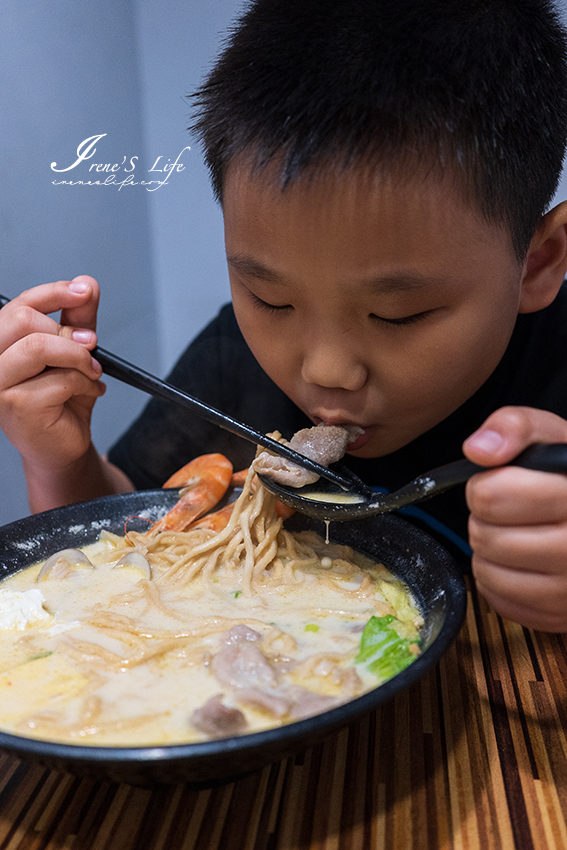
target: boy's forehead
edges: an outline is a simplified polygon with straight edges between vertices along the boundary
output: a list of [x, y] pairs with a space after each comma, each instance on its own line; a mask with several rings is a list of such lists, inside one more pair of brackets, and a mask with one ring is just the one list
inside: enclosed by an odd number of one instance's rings
[[227, 170], [223, 187], [223, 208], [225, 215], [243, 215], [250, 209], [268, 208], [282, 215], [288, 210], [295, 216], [302, 213], [311, 219], [330, 218], [334, 213], [344, 219], [369, 215], [376, 218], [406, 216], [412, 210], [435, 211], [437, 220], [453, 220], [456, 213], [483, 228], [498, 230], [497, 226], [487, 222], [476, 205], [468, 199], [458, 175], [452, 170], [441, 171], [426, 164], [404, 160], [397, 166], [387, 167], [364, 162], [352, 164], [346, 167], [340, 162], [325, 162], [306, 169], [287, 181], [280, 161], [276, 159], [266, 166], [257, 167], [252, 159], [236, 160]]
[[404, 171], [356, 166], [347, 168], [331, 165], [310, 170], [283, 186], [278, 163], [258, 170], [245, 161], [231, 166], [226, 175], [223, 198], [227, 242], [255, 240], [277, 230], [278, 241], [295, 240], [298, 248], [329, 236], [334, 242], [324, 250], [340, 250], [343, 257], [351, 244], [353, 254], [364, 246], [384, 252], [398, 252], [404, 239], [409, 253], [420, 241], [425, 250], [438, 251], [454, 242], [459, 244], [458, 254], [464, 262], [469, 251], [494, 251], [509, 255], [514, 253], [508, 229], [485, 220], [475, 205], [468, 202], [453, 173], [440, 174], [424, 167]]
[[[234, 192], [246, 192], [248, 197], [283, 206], [299, 199], [301, 203], [307, 204], [323, 197], [344, 203], [347, 197], [355, 198], [359, 201], [386, 194], [397, 187], [410, 186], [416, 187], [435, 176], [426, 169], [394, 168], [385, 168], [362, 162], [345, 166], [339, 161], [324, 161], [308, 167], [290, 177], [286, 175], [285, 164], [278, 156], [265, 165], [259, 165], [250, 157], [241, 157], [233, 162], [226, 171], [222, 198]], [[441, 175], [435, 175], [437, 182], [450, 186], [452, 179], [441, 180]]]

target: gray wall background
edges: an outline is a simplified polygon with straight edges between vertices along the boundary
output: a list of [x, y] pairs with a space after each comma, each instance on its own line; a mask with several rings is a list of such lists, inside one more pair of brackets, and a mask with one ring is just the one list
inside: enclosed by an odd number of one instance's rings
[[[101, 345], [149, 370], [164, 376], [187, 343], [229, 297], [220, 211], [213, 201], [204, 165], [197, 149], [185, 150], [179, 162], [186, 167], [153, 192], [142, 185], [53, 185], [53, 179], [87, 180], [91, 163], [121, 164], [115, 180], [125, 180], [131, 157], [137, 157], [135, 170], [129, 174], [137, 181], [164, 178], [165, 172], [148, 172], [160, 156], [156, 169], [173, 162], [190, 141], [185, 129], [190, 115], [185, 95], [194, 90], [214, 59], [224, 32], [244, 5], [244, 0], [71, 0], [2, 0], [0, 7], [0, 108], [3, 120], [0, 141], [1, 202], [0, 207], [0, 293], [12, 297], [32, 285], [88, 272], [100, 281], [102, 293], [98, 333]], [[92, 424], [98, 450], [105, 452], [146, 402], [144, 395], [108, 379], [106, 395], [97, 402]], [[0, 525], [28, 514], [24, 480], [19, 456], [0, 431]], [[85, 138], [104, 133], [92, 158], [70, 171], [56, 175], [49, 167], [53, 161], [62, 169], [75, 161], [77, 148]], [[556, 201], [567, 199], [567, 177], [564, 173]], [[567, 0], [559, 4], [567, 21]]]
[[[164, 376], [185, 345], [229, 298], [220, 211], [213, 201], [202, 159], [197, 150], [185, 151], [180, 161], [186, 169], [170, 176], [167, 184], [151, 192], [141, 185], [109, 186], [53, 185], [52, 180], [87, 180], [91, 163], [126, 163], [115, 176], [123, 180], [131, 157], [138, 157], [133, 175], [137, 180], [164, 179], [165, 172], [147, 173], [159, 156], [158, 169], [173, 161], [190, 142], [186, 128], [190, 112], [185, 96], [195, 89], [216, 55], [222, 34], [242, 7], [242, 0], [29, 0], [2, 0], [0, 7], [0, 111], [3, 117], [0, 138], [0, 292], [11, 298], [30, 286], [87, 272], [99, 279], [102, 291], [98, 328], [100, 345], [149, 370]], [[107, 378], [107, 394], [97, 402], [93, 419], [94, 439], [99, 450], [106, 451], [147, 401], [143, 394]], [[0, 525], [29, 513], [19, 455], [0, 431]], [[94, 156], [69, 172], [56, 174], [49, 167], [53, 161], [62, 169], [75, 161], [77, 148], [85, 138], [104, 133]]]

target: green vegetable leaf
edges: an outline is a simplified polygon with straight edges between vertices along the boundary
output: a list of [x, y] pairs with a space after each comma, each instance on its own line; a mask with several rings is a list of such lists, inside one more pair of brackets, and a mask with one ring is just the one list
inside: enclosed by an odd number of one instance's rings
[[372, 616], [364, 628], [361, 638], [360, 650], [355, 660], [356, 663], [366, 663], [368, 670], [381, 679], [387, 679], [404, 669], [415, 659], [415, 655], [410, 651], [410, 645], [419, 641], [400, 637], [396, 630], [389, 625], [396, 619], [391, 614], [380, 618]]
[[307, 632], [318, 632], [319, 630], [319, 626], [315, 624], [307, 624], [304, 630]]

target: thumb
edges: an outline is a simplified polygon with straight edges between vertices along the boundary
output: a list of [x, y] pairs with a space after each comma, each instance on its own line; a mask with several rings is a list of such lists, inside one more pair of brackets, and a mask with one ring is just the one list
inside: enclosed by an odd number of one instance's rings
[[467, 458], [475, 463], [485, 466], [495, 466], [509, 462], [527, 447], [536, 443], [552, 443], [567, 442], [567, 421], [548, 411], [525, 407], [504, 407], [491, 414], [481, 427], [464, 442], [463, 451]]

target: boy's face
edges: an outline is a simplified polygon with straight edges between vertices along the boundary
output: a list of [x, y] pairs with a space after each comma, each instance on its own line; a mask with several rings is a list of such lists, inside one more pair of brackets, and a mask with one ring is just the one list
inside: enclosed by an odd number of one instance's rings
[[373, 458], [399, 449], [448, 416], [482, 385], [497, 365], [508, 344], [518, 311], [522, 272], [506, 232], [484, 221], [450, 184], [430, 176], [402, 182], [377, 181], [354, 169], [337, 176], [331, 169], [314, 179], [301, 178], [282, 192], [266, 175], [250, 176], [249, 169], [232, 166], [225, 181], [223, 198], [227, 255], [234, 306], [239, 325], [251, 349], [266, 373], [315, 423], [360, 425], [365, 431], [349, 448], [350, 455]]

